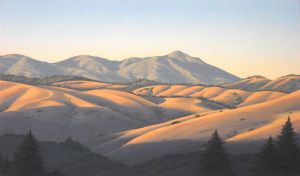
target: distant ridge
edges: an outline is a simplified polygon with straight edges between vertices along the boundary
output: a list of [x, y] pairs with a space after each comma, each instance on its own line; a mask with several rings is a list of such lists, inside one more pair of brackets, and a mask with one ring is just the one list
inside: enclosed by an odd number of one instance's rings
[[175, 51], [171, 53], [163, 56], [157, 56], [142, 58], [133, 57], [120, 61], [113, 61], [103, 58], [94, 56], [84, 55], [75, 56], [65, 60], [55, 63], [42, 62], [23, 55], [15, 54], [0, 56], [0, 73], [25, 76], [30, 77], [37, 77], [37, 78], [56, 75], [65, 75], [80, 76], [96, 80], [108, 82], [126, 82], [141, 79], [145, 79], [167, 83], [187, 83], [206, 84], [211, 85], [229, 83], [239, 80], [238, 77], [214, 66], [208, 64], [199, 58], [190, 56], [180, 51]]
[[253, 76], [243, 79], [239, 81], [223, 85], [223, 87], [227, 88], [236, 89], [241, 89], [251, 91], [267, 90], [276, 91], [286, 92], [288, 93], [293, 92], [300, 89], [300, 75], [292, 74], [288, 75], [282, 76], [274, 80], [271, 80], [262, 76]]

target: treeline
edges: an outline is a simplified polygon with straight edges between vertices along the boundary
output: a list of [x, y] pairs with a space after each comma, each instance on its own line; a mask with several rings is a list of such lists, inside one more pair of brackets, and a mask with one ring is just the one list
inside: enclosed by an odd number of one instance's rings
[[99, 81], [94, 80], [87, 78], [79, 76], [62, 75], [58, 75], [50, 76], [39, 78], [32, 78], [18, 75], [4, 74], [0, 73], [0, 80], [3, 80], [12, 82], [28, 84], [35, 85], [50, 85], [57, 82], [69, 81], [78, 80], [94, 81], [99, 82]]
[[[261, 151], [257, 154], [256, 158], [256, 162], [253, 167], [252, 172], [253, 176], [300, 176], [300, 148], [297, 143], [296, 134], [293, 128], [290, 118], [289, 117], [287, 121], [282, 128], [280, 134], [275, 141], [271, 135], [265, 143]], [[216, 130], [212, 135], [207, 144], [206, 148], [202, 157], [199, 162], [199, 176], [235, 176], [235, 173], [232, 168], [233, 163], [229, 160], [229, 155], [224, 145], [225, 143]]]
[[0, 156], [0, 176], [64, 176], [63, 174], [58, 171], [47, 171], [44, 165], [44, 161], [42, 157], [40, 149], [37, 141], [31, 131], [29, 131], [22, 143], [19, 145], [12, 159], [11, 159], [7, 157], [3, 158], [4, 157]]

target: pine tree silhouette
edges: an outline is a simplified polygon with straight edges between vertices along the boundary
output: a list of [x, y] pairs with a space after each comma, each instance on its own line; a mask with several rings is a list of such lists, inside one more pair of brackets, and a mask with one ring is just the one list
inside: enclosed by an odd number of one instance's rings
[[4, 159], [0, 153], [0, 176], [3, 175], [3, 169], [4, 163]]
[[34, 136], [30, 130], [23, 141], [18, 148], [14, 156], [13, 161], [14, 166], [19, 174], [23, 176], [39, 176], [43, 175], [44, 171], [44, 166], [42, 157], [40, 153], [39, 147], [36, 140]]
[[11, 168], [11, 162], [8, 157], [4, 157], [6, 158], [2, 158], [1, 169], [1, 174], [5, 176], [8, 175], [9, 175]]
[[255, 175], [260, 176], [276, 176], [278, 173], [278, 165], [279, 163], [278, 158], [278, 154], [276, 145], [274, 142], [273, 138], [270, 136], [263, 147], [261, 152], [258, 154], [257, 159], [257, 163], [255, 169]]
[[279, 166], [279, 171], [280, 175], [287, 176], [299, 176], [300, 174], [299, 164], [300, 162], [300, 151], [299, 146], [297, 143], [296, 134], [294, 131], [293, 126], [289, 117], [287, 121], [283, 126], [281, 132], [281, 133], [278, 137], [278, 142], [277, 140], [278, 147], [279, 161], [280, 159]]
[[207, 144], [207, 146], [204, 152], [203, 157], [200, 162], [201, 169], [200, 172], [202, 172], [198, 175], [209, 176], [230, 176], [234, 175], [231, 168], [231, 163], [228, 157], [228, 155], [224, 146], [224, 142], [216, 130], [212, 135]]
[[2, 168], [4, 159], [3, 158], [0, 152], [0, 170]]

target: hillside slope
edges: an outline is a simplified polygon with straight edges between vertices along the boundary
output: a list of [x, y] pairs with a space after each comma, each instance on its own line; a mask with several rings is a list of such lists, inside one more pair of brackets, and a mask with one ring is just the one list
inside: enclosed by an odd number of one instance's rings
[[[125, 132], [116, 136], [111, 140], [97, 146], [95, 149], [102, 153], [101, 149], [113, 148], [105, 155], [113, 159], [131, 164], [144, 161], [170, 153], [178, 153], [196, 151], [200, 149], [214, 130], [217, 129], [221, 135], [233, 145], [238, 142], [242, 142], [248, 139], [254, 139], [257, 141], [263, 140], [271, 134], [276, 136], [281, 127], [281, 125], [287, 118], [289, 114], [295, 124], [295, 131], [300, 133], [299, 119], [300, 103], [300, 90], [277, 99], [254, 105], [242, 107], [237, 109], [218, 111], [204, 116], [200, 114], [197, 116], [194, 115], [186, 117], [182, 120], [178, 119], [176, 123], [165, 123]], [[259, 145], [255, 145], [246, 151], [241, 147], [236, 147], [233, 151], [238, 153], [255, 151]]]
[[[196, 113], [210, 111], [216, 109], [225, 108], [210, 102], [206, 102], [196, 99], [168, 99], [170, 98], [148, 99], [144, 98], [131, 93], [110, 89], [98, 89], [85, 91], [81, 91], [53, 86], [40, 86], [23, 84], [4, 81], [0, 81], [0, 134], [9, 133], [23, 134], [31, 128], [37, 131], [37, 138], [44, 140], [49, 140], [60, 141], [70, 136], [77, 140], [82, 141], [97, 135], [118, 132], [163, 122], [182, 116]], [[101, 83], [79, 81], [80, 88], [85, 88], [91, 85], [98, 86], [107, 86]], [[190, 106], [183, 106], [181, 105], [189, 102]], [[118, 85], [109, 85], [110, 88]], [[181, 106], [177, 106], [180, 101]], [[79, 83], [74, 81], [70, 81], [74, 83]]]
[[222, 85], [223, 87], [231, 89], [241, 89], [250, 91], [269, 90], [274, 91], [289, 92], [287, 93], [293, 92], [300, 89], [300, 75], [286, 75], [288, 76], [283, 76], [278, 78], [274, 80], [270, 80], [264, 77], [260, 76], [255, 76], [240, 80], [240, 81], [235, 82], [228, 84]]
[[244, 106], [259, 103], [278, 98], [287, 94], [285, 93], [273, 91], [248, 91], [237, 89], [232, 89], [220, 87], [210, 87], [198, 86], [176, 85], [156, 85], [154, 86], [148, 86], [139, 88], [133, 91], [133, 93], [139, 95], [149, 97], [147, 96], [154, 97], [176, 97], [191, 98], [189, 97], [198, 98], [204, 98], [227, 105], [230, 107]]
[[[139, 97], [125, 92], [116, 92], [119, 97], [111, 97], [114, 93], [113, 89], [109, 92], [101, 91], [102, 97], [94, 95], [88, 92], [81, 92], [68, 89], [45, 86], [35, 86], [4, 81], [0, 81], [0, 108], [2, 112], [0, 112], [0, 133], [10, 133], [23, 134], [30, 128], [37, 130], [37, 135], [40, 139], [47, 140], [61, 140], [71, 136], [78, 140], [82, 140], [91, 136], [103, 133], [115, 132], [139, 127], [164, 121], [156, 115], [155, 109], [157, 105]], [[118, 100], [126, 99], [128, 104], [133, 106], [130, 107], [125, 104], [120, 104]], [[144, 111], [138, 111], [139, 108]]]

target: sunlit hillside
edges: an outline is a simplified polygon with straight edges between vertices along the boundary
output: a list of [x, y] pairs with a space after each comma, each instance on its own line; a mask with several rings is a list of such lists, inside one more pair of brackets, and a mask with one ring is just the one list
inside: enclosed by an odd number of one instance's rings
[[2, 134], [10, 133], [25, 134], [30, 128], [34, 131], [39, 139], [59, 141], [63, 140], [70, 136], [75, 139], [80, 141], [94, 150], [114, 160], [129, 164], [138, 163], [173, 153], [183, 153], [196, 151], [202, 146], [214, 129], [218, 129], [228, 143], [229, 149], [236, 153], [255, 152], [260, 147], [240, 148], [249, 143], [257, 143], [257, 146], [261, 146], [261, 141], [271, 134], [276, 135], [284, 121], [290, 116], [295, 124], [295, 128], [299, 133], [300, 91], [290, 93], [274, 90], [280, 88], [281, 90], [298, 84], [298, 79], [294, 78], [286, 77], [278, 78], [283, 83], [269, 84], [276, 81], [268, 81], [267, 85], [275, 86], [269, 90], [263, 90], [257, 87], [258, 90], [246, 90], [245, 85], [253, 86], [254, 79], [261, 83], [261, 77], [252, 77], [250, 81], [242, 81], [242, 88], [238, 87], [241, 81], [224, 86], [212, 86], [181, 84], [161, 84], [147, 85], [135, 83], [135, 87], [130, 84], [117, 84], [86, 80], [74, 80], [58, 82], [47, 85], [32, 85], [6, 81], [0, 81], [0, 130]]

